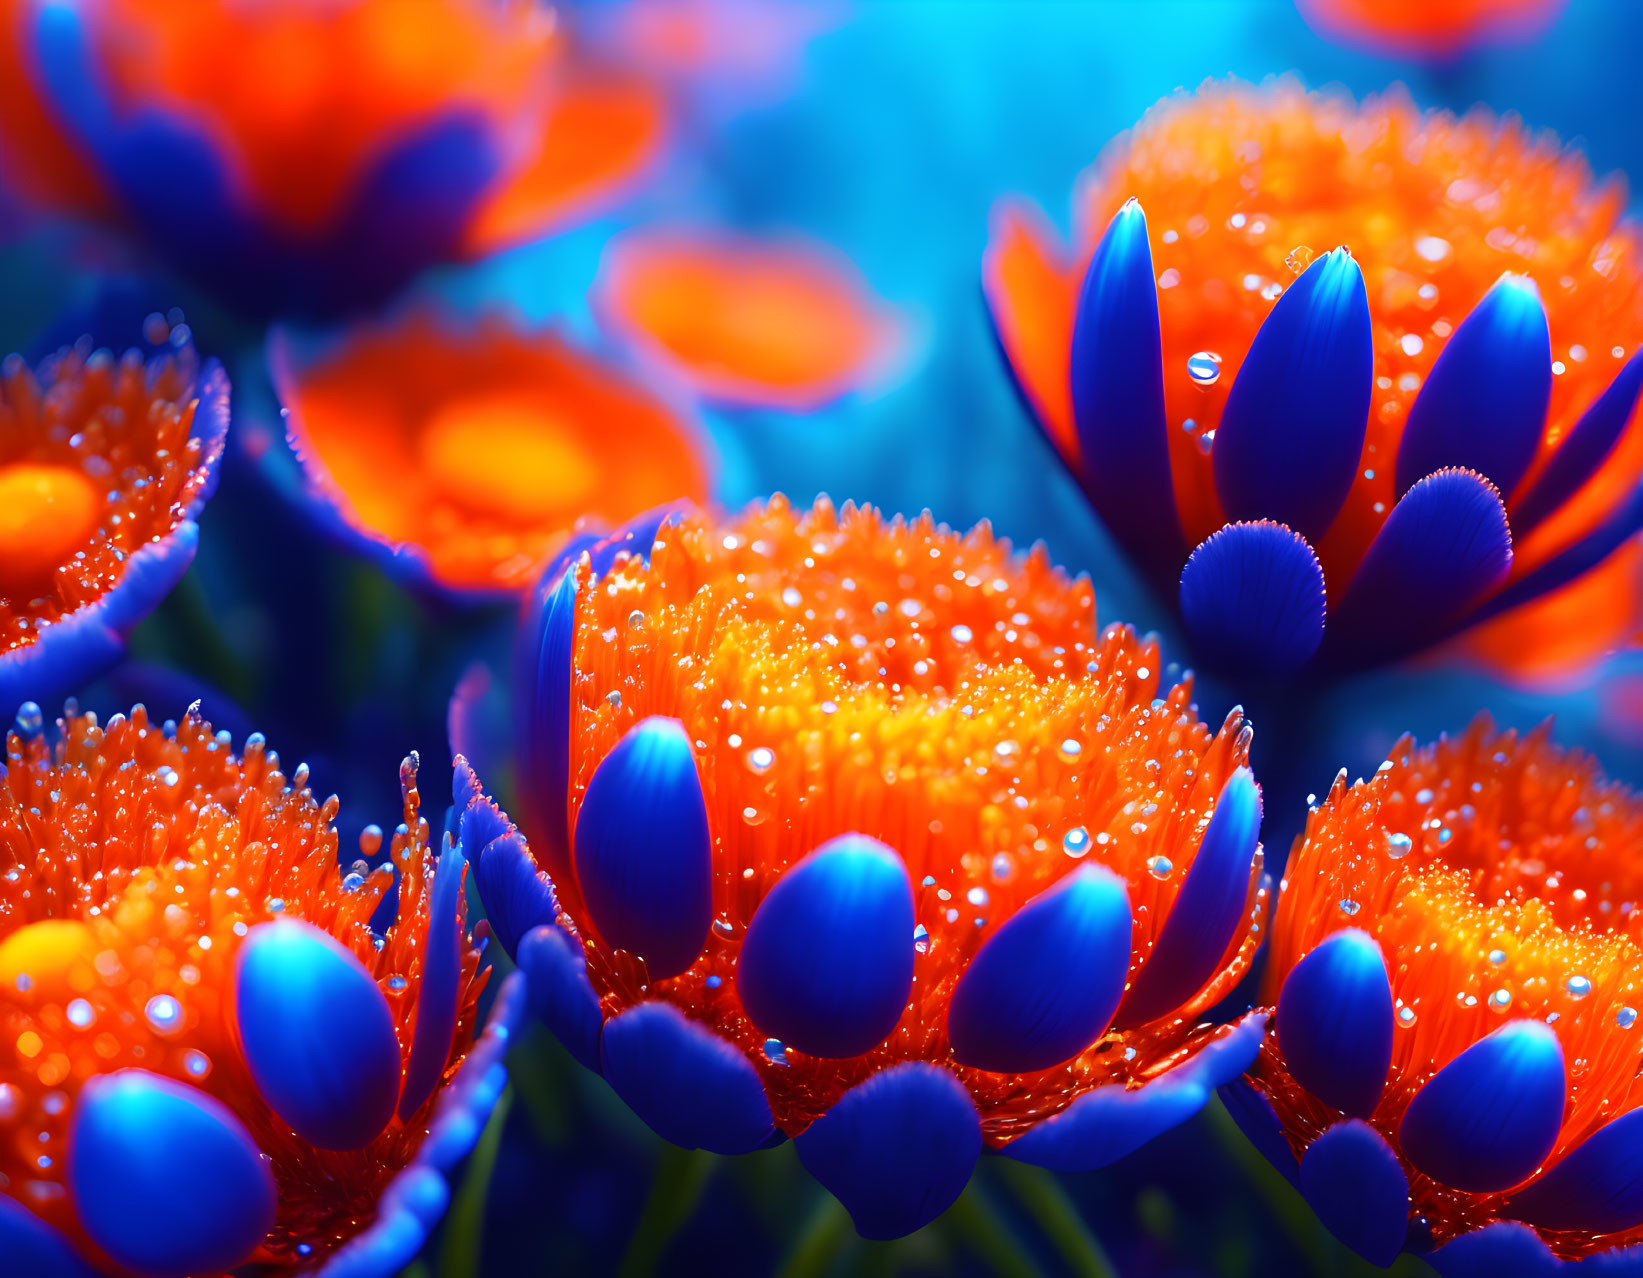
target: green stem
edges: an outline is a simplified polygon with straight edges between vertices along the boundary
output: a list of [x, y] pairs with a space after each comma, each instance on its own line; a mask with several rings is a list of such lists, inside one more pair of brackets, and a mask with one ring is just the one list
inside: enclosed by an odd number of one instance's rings
[[443, 1278], [477, 1278], [481, 1274], [485, 1216], [489, 1186], [494, 1173], [503, 1133], [513, 1094], [510, 1088], [501, 1095], [469, 1160], [466, 1173], [454, 1196], [448, 1213], [441, 1251], [440, 1272]]
[[974, 1251], [988, 1265], [1003, 1278], [1037, 1278], [1038, 1268], [1006, 1221], [1001, 1217], [981, 1188], [980, 1177], [974, 1177], [964, 1192], [942, 1218]]
[[1085, 1223], [1058, 1179], [1046, 1170], [1010, 1159], [997, 1159], [996, 1172], [1036, 1221], [1067, 1262], [1070, 1272], [1085, 1278], [1118, 1278], [1117, 1270], [1095, 1236]]
[[719, 1163], [716, 1156], [701, 1150], [687, 1151], [665, 1143], [660, 1150], [650, 1192], [618, 1272], [618, 1278], [647, 1278], [654, 1273], [669, 1244], [694, 1210]]
[[823, 1195], [774, 1278], [821, 1278], [850, 1239], [851, 1226], [847, 1211], [830, 1193]]

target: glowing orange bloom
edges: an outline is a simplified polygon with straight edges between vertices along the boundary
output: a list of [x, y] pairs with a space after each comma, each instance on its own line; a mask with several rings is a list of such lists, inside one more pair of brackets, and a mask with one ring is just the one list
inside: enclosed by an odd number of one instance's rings
[[1299, 7], [1309, 24], [1326, 36], [1409, 56], [1451, 58], [1477, 45], [1531, 40], [1551, 25], [1565, 6], [1566, 0], [1298, 0]]
[[1522, 738], [1479, 719], [1463, 736], [1418, 749], [1406, 737], [1372, 778], [1348, 787], [1343, 772], [1324, 804], [1312, 811], [1289, 862], [1270, 936], [1266, 999], [1276, 1006], [1276, 1034], [1267, 1038], [1251, 1078], [1281, 1123], [1282, 1143], [1258, 1097], [1245, 1096], [1237, 1109], [1338, 1235], [1378, 1264], [1389, 1264], [1401, 1248], [1441, 1247], [1432, 1261], [1446, 1275], [1528, 1272], [1550, 1252], [1569, 1260], [1643, 1241], [1643, 1190], [1633, 1155], [1643, 1120], [1643, 1028], [1636, 1025], [1643, 987], [1635, 850], [1643, 832], [1643, 801], [1602, 776], [1588, 756], [1550, 746], [1544, 727]]
[[190, 346], [146, 358], [136, 349], [119, 358], [84, 341], [30, 368], [13, 355], [0, 370], [0, 703], [63, 691], [96, 674], [121, 653], [128, 632], [167, 595], [192, 562], [198, 537], [197, 514], [214, 489], [228, 423], [228, 381], [214, 360], [203, 368]]
[[706, 497], [708, 456], [694, 425], [638, 385], [550, 332], [530, 332], [494, 315], [471, 324], [425, 309], [393, 322], [352, 328], [310, 363], [298, 364], [291, 339], [275, 337], [272, 360], [292, 446], [304, 468], [313, 510], [353, 541], [443, 588], [462, 591], [518, 591], [535, 579], [545, 560], [583, 528], [605, 529], [666, 501]]
[[898, 321], [871, 293], [853, 264], [826, 246], [801, 240], [767, 241], [721, 232], [643, 229], [621, 236], [607, 248], [593, 305], [605, 325], [650, 351], [701, 394], [732, 403], [804, 411], [880, 380], [904, 353], [906, 338]]
[[1118, 625], [1098, 631], [1089, 582], [1068, 580], [1039, 553], [1017, 558], [983, 526], [967, 534], [848, 506], [795, 511], [779, 498], [726, 525], [686, 515], [610, 558], [586, 558], [534, 599], [521, 639], [516, 723], [522, 791], [533, 796], [527, 825], [563, 908], [543, 900], [533, 866], [481, 865], [480, 888], [499, 938], [517, 951], [554, 1029], [658, 1131], [678, 1143], [740, 1153], [785, 1133], [868, 1236], [897, 1236], [929, 1220], [960, 1193], [983, 1143], [1017, 1158], [1067, 1170], [1105, 1164], [1187, 1116], [1250, 1055], [1260, 1022], [1215, 1031], [1201, 1019], [1247, 967], [1261, 934], [1259, 799], [1245, 762], [1252, 733], [1236, 710], [1217, 732], [1195, 716], [1189, 683], [1165, 685], [1157, 645]]
[[[1634, 531], [1628, 505], [1643, 467], [1643, 434], [1632, 419], [1643, 334], [1643, 287], [1637, 228], [1621, 220], [1626, 198], [1617, 183], [1594, 185], [1583, 158], [1480, 109], [1462, 118], [1416, 110], [1400, 92], [1356, 103], [1280, 81], [1260, 87], [1218, 82], [1156, 106], [1084, 176], [1076, 202], [1076, 248], [1062, 249], [1038, 212], [1015, 201], [1000, 206], [984, 270], [989, 303], [1012, 371], [1050, 439], [1091, 493], [1100, 493], [1073, 410], [1073, 343], [1080, 288], [1099, 238], [1132, 199], [1146, 214], [1132, 239], [1149, 247], [1161, 341], [1163, 503], [1173, 500], [1179, 529], [1156, 537], [1114, 514], [1103, 517], [1171, 591], [1190, 549], [1249, 512], [1226, 510], [1223, 416], [1258, 333], [1310, 276], [1362, 277], [1373, 362], [1363, 443], [1342, 436], [1343, 498], [1306, 497], [1321, 512], [1306, 535], [1334, 617], [1411, 480], [1437, 472], [1398, 461], [1411, 445], [1411, 411], [1462, 322], [1488, 311], [1493, 318], [1542, 313], [1551, 336], [1549, 401], [1544, 416], [1524, 423], [1528, 446], [1522, 465], [1500, 466], [1504, 576], [1486, 572], [1468, 618], [1415, 618], [1425, 644], [1468, 623], [1470, 650], [1512, 672], [1538, 677], [1570, 674], [1638, 635], [1643, 611], [1631, 555], [1608, 553]], [[1589, 608], [1555, 655], [1543, 643], [1566, 591], [1585, 588]], [[1483, 367], [1510, 342], [1488, 347], [1480, 340], [1451, 363], [1451, 385]], [[1444, 418], [1447, 434], [1485, 440], [1505, 423], [1458, 423]], [[1264, 477], [1304, 492], [1320, 482], [1313, 469]], [[1496, 498], [1473, 476], [1480, 520]], [[1592, 425], [1570, 449], [1582, 421]]]
[[[74, 1251], [113, 1272], [212, 1273], [250, 1263], [309, 1268], [358, 1236], [338, 1257], [337, 1274], [397, 1270], [437, 1220], [444, 1184], [430, 1201], [427, 1177], [445, 1173], [467, 1150], [501, 1086], [493, 1071], [518, 999], [505, 991], [494, 1034], [475, 1044], [475, 1003], [486, 982], [463, 924], [461, 847], [440, 854], [420, 813], [414, 760], [403, 768], [404, 823], [392, 838], [390, 862], [399, 873], [396, 922], [377, 935], [369, 921], [395, 879], [387, 865], [342, 876], [337, 866], [336, 798], [317, 803], [301, 765], [288, 777], [258, 735], [239, 754], [194, 711], [181, 723], [151, 724], [141, 706], [104, 724], [70, 706], [55, 747], [42, 732], [38, 706], [25, 706], [9, 739], [0, 809], [0, 1200], [15, 1239]], [[373, 854], [381, 832], [369, 826], [361, 850]], [[34, 1221], [16, 1234], [18, 1204]]]

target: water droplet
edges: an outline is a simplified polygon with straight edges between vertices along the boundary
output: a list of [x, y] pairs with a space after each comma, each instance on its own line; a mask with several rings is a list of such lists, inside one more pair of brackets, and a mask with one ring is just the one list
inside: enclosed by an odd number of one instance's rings
[[91, 1004], [84, 998], [76, 998], [67, 1005], [65, 1012], [67, 1020], [76, 1027], [83, 1028], [92, 1024], [96, 1017], [95, 1011]]
[[402, 975], [395, 974], [389, 977], [386, 983], [389, 990], [395, 992], [400, 992], [406, 989], [408, 982]]
[[15, 728], [18, 734], [27, 738], [39, 735], [43, 730], [43, 713], [38, 703], [27, 701], [19, 706], [16, 716]]
[[1492, 965], [1499, 966], [1503, 965], [1507, 959], [1506, 953], [1502, 950], [1498, 949], [1494, 949], [1489, 952], [1488, 960]]
[[1305, 271], [1312, 261], [1314, 256], [1313, 252], [1308, 246], [1300, 245], [1291, 250], [1284, 260], [1284, 264], [1293, 274], [1298, 275]]
[[707, 989], [717, 989], [721, 987], [723, 983], [722, 978], [716, 974], [707, 977], [704, 983]]
[[1069, 737], [1063, 740], [1058, 748], [1059, 755], [1065, 762], [1072, 762], [1078, 759], [1082, 751], [1082, 745], [1077, 739]]
[[1566, 982], [1565, 987], [1570, 997], [1576, 1000], [1581, 1000], [1590, 994], [1592, 987], [1590, 979], [1583, 975], [1577, 974], [1569, 977]]
[[1488, 1004], [1491, 1010], [1498, 1013], [1503, 1012], [1510, 1007], [1512, 1000], [1512, 994], [1508, 989], [1500, 988], [1491, 993], [1488, 1000]]
[[383, 838], [383, 833], [379, 825], [369, 824], [361, 830], [358, 841], [361, 854], [367, 858], [374, 857], [380, 850]]
[[1146, 864], [1148, 872], [1153, 878], [1160, 880], [1167, 879], [1172, 871], [1174, 865], [1169, 857], [1158, 855], [1149, 859]]
[[1359, 911], [1361, 907], [1359, 903], [1349, 898], [1343, 898], [1338, 902], [1338, 907], [1342, 913], [1350, 917], [1356, 915]]
[[1620, 1029], [1628, 1029], [1636, 1022], [1637, 1014], [1635, 1009], [1628, 1007], [1621, 1007], [1616, 1014], [1616, 1023]]
[[715, 919], [712, 925], [712, 929], [715, 934], [725, 938], [733, 937], [735, 929], [731, 923], [723, 918]]
[[343, 892], [351, 892], [362, 888], [364, 884], [364, 877], [358, 873], [350, 873], [342, 879], [341, 885]]
[[973, 633], [970, 627], [962, 624], [952, 626], [950, 633], [951, 637], [957, 644], [968, 644], [973, 638]]
[[1021, 746], [1014, 740], [1006, 740], [997, 744], [994, 751], [995, 757], [1001, 762], [1007, 762], [1019, 755]]
[[1399, 1008], [1396, 1014], [1396, 1019], [1399, 1025], [1406, 1028], [1413, 1025], [1417, 1018], [1412, 1008], [1405, 1006]]
[[921, 955], [928, 953], [930, 946], [929, 932], [924, 925], [920, 924], [914, 928], [913, 937], [915, 952]]
[[994, 856], [991, 868], [992, 875], [996, 881], [1005, 882], [1014, 876], [1015, 864], [1013, 858], [1007, 853], [1000, 852]]
[[606, 694], [605, 701], [613, 708], [619, 709], [622, 704], [622, 696], [620, 691], [614, 689]]
[[786, 1047], [779, 1039], [769, 1038], [764, 1042], [764, 1051], [769, 1061], [773, 1064], [779, 1066], [785, 1066], [789, 1064]]
[[1063, 849], [1067, 855], [1077, 858], [1086, 855], [1090, 849], [1091, 841], [1089, 833], [1085, 827], [1074, 827], [1067, 832], [1063, 840]]
[[1412, 840], [1408, 834], [1400, 832], [1395, 832], [1388, 835], [1388, 855], [1394, 859], [1400, 859], [1408, 855], [1412, 848]]
[[980, 887], [973, 887], [966, 893], [966, 898], [969, 903], [978, 907], [985, 907], [990, 901], [989, 895], [985, 889]]
[[150, 997], [145, 1008], [145, 1015], [154, 1029], [163, 1033], [176, 1028], [181, 1018], [182, 1009], [175, 998], [166, 994], [161, 994]]
[[1400, 339], [1400, 346], [1404, 354], [1411, 357], [1419, 355], [1424, 348], [1424, 340], [1420, 335], [1412, 333], [1405, 333]]
[[799, 590], [792, 586], [788, 586], [781, 592], [781, 599], [786, 606], [796, 608], [802, 603], [802, 596]]
[[285, 908], [285, 901], [281, 898], [270, 898], [267, 903], [268, 910], [272, 913], [281, 913]]
[[1194, 383], [1202, 387], [1212, 386], [1217, 382], [1221, 374], [1222, 359], [1217, 353], [1206, 351], [1199, 351], [1188, 357], [1187, 370]]
[[211, 1070], [211, 1062], [208, 1056], [197, 1050], [191, 1049], [183, 1054], [183, 1063], [185, 1071], [193, 1078], [205, 1078]]
[[764, 775], [773, 765], [775, 757], [773, 750], [768, 747], [760, 746], [749, 750], [746, 755], [746, 764], [750, 771], [758, 775]]
[[635, 630], [643, 628], [646, 619], [643, 611], [639, 609], [634, 609], [629, 614], [627, 620], [628, 627]]
[[1213, 429], [1208, 429], [1198, 436], [1195, 442], [1200, 452], [1207, 456], [1212, 452], [1217, 432]]

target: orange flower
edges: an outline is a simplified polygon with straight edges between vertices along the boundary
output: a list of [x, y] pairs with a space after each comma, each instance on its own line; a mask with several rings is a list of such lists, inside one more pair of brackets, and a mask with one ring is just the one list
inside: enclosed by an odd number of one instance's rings
[[1354, 44], [1361, 44], [1398, 55], [1450, 60], [1478, 45], [1530, 41], [1553, 24], [1567, 0], [1299, 0], [1299, 7], [1307, 22], [1323, 35]]

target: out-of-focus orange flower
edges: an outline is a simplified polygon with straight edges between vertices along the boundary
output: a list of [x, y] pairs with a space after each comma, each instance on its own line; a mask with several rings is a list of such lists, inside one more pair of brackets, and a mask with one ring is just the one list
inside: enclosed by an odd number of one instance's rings
[[1299, 9], [1313, 28], [1328, 37], [1404, 56], [1447, 59], [1483, 44], [1528, 41], [1550, 26], [1565, 6], [1567, 0], [1298, 0]]

